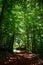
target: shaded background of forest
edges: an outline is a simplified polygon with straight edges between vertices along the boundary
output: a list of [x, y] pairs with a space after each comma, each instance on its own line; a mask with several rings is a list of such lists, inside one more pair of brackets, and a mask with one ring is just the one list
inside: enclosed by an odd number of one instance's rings
[[5, 50], [11, 52], [15, 49], [24, 49], [29, 51], [27, 52], [31, 52], [43, 55], [43, 0], [0, 0], [0, 48], [4, 48]]

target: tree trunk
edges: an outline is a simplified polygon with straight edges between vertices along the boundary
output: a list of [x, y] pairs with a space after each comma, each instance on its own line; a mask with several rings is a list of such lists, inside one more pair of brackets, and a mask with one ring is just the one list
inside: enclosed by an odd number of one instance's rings
[[8, 51], [12, 53], [13, 51], [13, 46], [15, 35], [15, 33], [13, 33], [13, 35], [11, 37], [9, 42], [7, 42], [8, 44]]
[[2, 9], [0, 16], [0, 46], [2, 42], [2, 26], [1, 28], [2, 23], [3, 15], [6, 3], [6, 0], [3, 0], [3, 4]]
[[3, 15], [6, 4], [6, 0], [3, 0], [3, 4], [1, 13], [0, 18], [0, 26], [2, 23]]
[[36, 53], [36, 49], [35, 51], [36, 47], [35, 38], [35, 33], [33, 31], [34, 34], [33, 35], [32, 46], [32, 52], [35, 53]]

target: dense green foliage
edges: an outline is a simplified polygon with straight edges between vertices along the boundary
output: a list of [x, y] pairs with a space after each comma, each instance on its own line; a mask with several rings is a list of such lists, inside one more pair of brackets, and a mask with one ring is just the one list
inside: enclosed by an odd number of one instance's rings
[[0, 8], [0, 17], [1, 17], [0, 21], [1, 19], [0, 23], [1, 21], [0, 28], [1, 28], [0, 31], [1, 32], [0, 35], [1, 35], [0, 40], [0, 45], [4, 46], [10, 50], [12, 50], [12, 48], [19, 48], [17, 47], [21, 48], [25, 48], [25, 49], [34, 53], [38, 53], [43, 54], [43, 6], [42, 2], [43, 2], [42, 0], [0, 0], [0, 5], [1, 3]]

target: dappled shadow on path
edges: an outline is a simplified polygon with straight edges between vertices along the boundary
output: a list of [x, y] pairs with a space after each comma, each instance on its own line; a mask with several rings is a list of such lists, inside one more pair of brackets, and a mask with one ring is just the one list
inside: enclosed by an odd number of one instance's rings
[[[3, 56], [0, 60], [0, 65], [41, 65], [41, 63], [38, 57], [34, 54], [29, 54], [25, 52], [21, 53], [16, 53], [10, 54], [7, 52], [2, 52], [3, 55], [1, 55]], [[0, 56], [0, 57], [1, 57], [1, 56]]]

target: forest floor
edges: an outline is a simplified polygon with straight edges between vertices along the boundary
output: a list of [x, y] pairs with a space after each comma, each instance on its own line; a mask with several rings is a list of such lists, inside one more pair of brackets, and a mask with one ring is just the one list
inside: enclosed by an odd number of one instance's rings
[[7, 52], [1, 51], [0, 54], [0, 65], [39, 65], [43, 65], [42, 63], [43, 63], [43, 61], [41, 61], [41, 59], [35, 54], [31, 54], [27, 53], [24, 51], [17, 53], [15, 53], [11, 54]]

